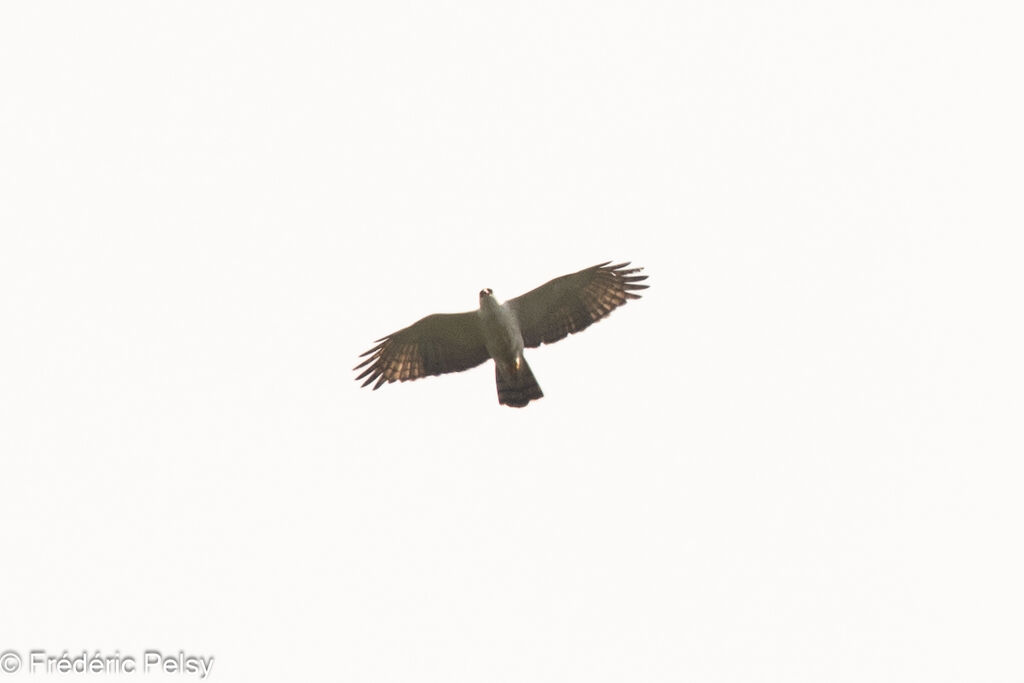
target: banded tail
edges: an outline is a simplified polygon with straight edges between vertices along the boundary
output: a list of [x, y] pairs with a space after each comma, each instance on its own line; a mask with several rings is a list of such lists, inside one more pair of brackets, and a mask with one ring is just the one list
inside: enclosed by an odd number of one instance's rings
[[524, 407], [531, 401], [543, 397], [542, 391], [525, 359], [520, 355], [516, 362], [510, 369], [510, 376], [506, 378], [502, 373], [497, 362], [495, 362], [496, 381], [499, 404], [515, 407]]

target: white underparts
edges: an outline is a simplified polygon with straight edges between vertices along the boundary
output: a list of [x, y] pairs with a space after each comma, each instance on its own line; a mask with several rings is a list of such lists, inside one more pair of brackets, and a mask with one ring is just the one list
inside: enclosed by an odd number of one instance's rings
[[503, 370], [517, 371], [522, 361], [523, 341], [518, 322], [513, 312], [505, 305], [501, 305], [491, 296], [481, 297], [479, 315], [482, 333], [488, 353]]

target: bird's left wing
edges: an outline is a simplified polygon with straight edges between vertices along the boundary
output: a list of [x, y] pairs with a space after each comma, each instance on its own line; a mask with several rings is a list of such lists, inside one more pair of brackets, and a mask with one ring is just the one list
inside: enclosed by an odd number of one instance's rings
[[355, 379], [360, 380], [366, 377], [363, 387], [375, 382], [374, 391], [386, 382], [415, 380], [422, 377], [466, 370], [482, 363], [489, 358], [479, 326], [476, 311], [466, 313], [430, 315], [405, 328], [378, 340], [378, 344], [359, 356], [369, 356], [353, 369], [367, 368]]
[[612, 265], [607, 262], [556, 278], [535, 289], [507, 302], [517, 316], [525, 347], [532, 347], [561, 340], [569, 334], [583, 330], [629, 300], [640, 298], [636, 291], [649, 287], [638, 283], [646, 279], [647, 275], [637, 275], [643, 268], [626, 268], [629, 262]]

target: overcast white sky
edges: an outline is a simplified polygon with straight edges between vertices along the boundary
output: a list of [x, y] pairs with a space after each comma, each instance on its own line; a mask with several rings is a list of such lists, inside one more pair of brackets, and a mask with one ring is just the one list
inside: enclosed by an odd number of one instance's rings
[[[1022, 24], [1015, 3], [887, 2], [6, 3], [0, 14], [0, 545], [0, 644], [25, 660], [16, 680], [78, 677], [26, 673], [29, 651], [140, 655], [148, 649], [216, 657], [210, 681], [709, 681], [1019, 681], [1024, 675], [1021, 299]], [[645, 266], [651, 290], [584, 333], [526, 354], [547, 396], [522, 411], [497, 406], [492, 368], [361, 391], [350, 369], [373, 340], [432, 312], [471, 310], [484, 286], [509, 299], [553, 277], [612, 258]], [[126, 674], [109, 680], [193, 680], [196, 676]]]

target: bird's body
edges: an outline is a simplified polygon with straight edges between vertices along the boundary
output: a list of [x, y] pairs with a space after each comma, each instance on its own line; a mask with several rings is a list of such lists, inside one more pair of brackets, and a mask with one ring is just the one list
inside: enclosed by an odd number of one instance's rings
[[522, 407], [544, 395], [523, 355], [524, 349], [560, 340], [569, 334], [584, 329], [630, 299], [640, 298], [634, 291], [648, 287], [638, 283], [647, 277], [633, 274], [642, 269], [624, 269], [628, 262], [609, 267], [607, 262], [553, 280], [519, 297], [499, 304], [489, 287], [479, 292], [479, 310], [456, 314], [434, 314], [378, 341], [378, 345], [363, 354], [369, 357], [354, 368], [366, 367], [356, 380], [367, 378], [362, 386], [374, 383], [374, 390], [386, 382], [413, 380], [425, 376], [465, 370], [485, 362], [489, 358], [494, 360], [499, 404]]
[[517, 357], [522, 355], [524, 345], [519, 323], [515, 314], [508, 305], [499, 303], [489, 288], [480, 292], [480, 302], [478, 312], [480, 328], [488, 354], [501, 366], [510, 366]]
[[523, 355], [524, 344], [519, 322], [515, 312], [508, 304], [499, 304], [490, 288], [480, 291], [479, 323], [485, 347], [489, 355], [495, 362], [495, 373], [497, 390], [500, 404], [516, 407], [523, 407], [533, 400], [544, 396]]

